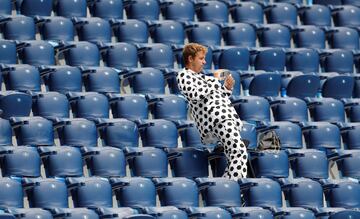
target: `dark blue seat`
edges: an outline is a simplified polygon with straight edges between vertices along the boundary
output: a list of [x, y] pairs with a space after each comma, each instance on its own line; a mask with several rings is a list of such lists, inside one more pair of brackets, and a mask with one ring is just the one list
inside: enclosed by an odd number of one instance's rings
[[123, 118], [131, 120], [146, 119], [148, 118], [148, 104], [145, 95], [139, 94], [112, 94], [108, 95], [111, 108], [112, 112], [113, 118]]
[[60, 209], [52, 209], [53, 215], [55, 217], [62, 216], [65, 218], [72, 219], [85, 218], [83, 217], [90, 219], [99, 219], [99, 215], [93, 210], [85, 208], [64, 208]]
[[332, 207], [356, 208], [360, 207], [360, 185], [358, 180], [340, 179], [338, 180], [331, 180], [325, 181], [323, 182], [323, 186], [325, 197], [327, 204], [327, 206]]
[[195, 22], [185, 27], [186, 34], [189, 42], [198, 43], [210, 46], [220, 46], [221, 44], [221, 30], [219, 26], [211, 22]]
[[195, 10], [198, 21], [206, 21], [216, 23], [227, 23], [229, 15], [228, 8], [227, 4], [225, 2], [216, 0], [214, 1], [208, 1], [200, 2], [195, 4]]
[[17, 64], [17, 45], [15, 41], [7, 40], [0, 40], [0, 62], [4, 64]]
[[174, 66], [174, 54], [172, 49], [170, 45], [165, 44], [161, 43], [153, 43], [151, 44], [145, 44], [141, 46], [139, 55], [139, 59], [141, 67], [145, 67], [162, 68], [173, 68]]
[[86, 41], [94, 43], [107, 43], [111, 42], [111, 38], [112, 32], [110, 24], [107, 20], [96, 17], [92, 17], [90, 18], [73, 18], [74, 25], [76, 28], [79, 40], [80, 41]]
[[18, 64], [16, 65], [10, 65], [6, 66], [6, 65], [0, 67], [4, 79], [6, 90], [11, 90], [24, 91], [22, 92], [29, 91], [40, 91], [41, 82], [40, 77], [40, 73], [38, 69], [34, 66], [29, 65], [25, 64]]
[[250, 51], [251, 53], [251, 64], [254, 68], [255, 70], [274, 71], [283, 71], [285, 67], [286, 61], [286, 55], [285, 51], [281, 48], [272, 48], [262, 47], [260, 48], [256, 48]]
[[325, 50], [321, 53], [320, 54], [321, 59], [320, 60], [321, 67], [323, 70], [323, 72], [337, 72], [341, 74], [342, 73], [353, 73], [354, 57], [353, 53], [349, 50], [339, 49], [328, 49], [330, 50]]
[[340, 129], [335, 125], [328, 122], [309, 122], [304, 125], [303, 129], [303, 133], [305, 140], [305, 141], [307, 148], [312, 148], [321, 150], [328, 149], [340, 149], [341, 144]]
[[54, 65], [56, 64], [54, 47], [49, 43], [46, 41], [34, 40], [32, 41], [25, 41], [24, 47], [20, 50], [17, 52], [19, 53], [19, 57], [21, 60], [23, 64], [27, 64], [35, 66], [48, 65]]
[[247, 23], [229, 23], [223, 27], [222, 30], [222, 35], [225, 45], [229, 45], [244, 47], [255, 47], [256, 45], [256, 37], [257, 37], [255, 29], [253, 26]]
[[168, 177], [168, 162], [167, 153], [163, 150], [158, 148], [150, 147], [143, 147], [137, 148], [133, 147], [131, 148], [129, 147], [124, 150], [129, 165], [131, 176], [151, 177]]
[[299, 16], [300, 20], [303, 25], [307, 25], [326, 26], [331, 26], [331, 12], [330, 8], [326, 5], [315, 4], [310, 6], [311, 5], [301, 7], [299, 10]]
[[72, 92], [67, 94], [68, 99], [71, 106], [74, 118], [84, 118], [88, 119], [105, 118], [109, 118], [109, 105], [107, 97], [105, 95], [95, 92]]
[[349, 0], [344, 0], [344, 5], [334, 7], [332, 12], [332, 16], [333, 20], [335, 26], [344, 27], [342, 26], [351, 27], [358, 27], [360, 23], [359, 21], [360, 15], [360, 10], [356, 4], [355, 2], [350, 2], [350, 4], [346, 4], [345, 2], [349, 2]]
[[110, 93], [120, 93], [120, 84], [119, 71], [117, 71], [113, 68], [107, 67], [92, 67], [86, 68], [86, 67], [82, 69], [82, 73], [84, 85], [87, 92], [92, 92], [105, 93], [103, 94]]
[[173, 20], [181, 22], [192, 21], [194, 21], [195, 11], [195, 9], [194, 2], [190, 0], [167, 0], [160, 3], [160, 7], [162, 16], [167, 20]]
[[117, 148], [109, 147], [88, 147], [83, 149], [83, 157], [86, 162], [89, 172], [89, 176], [110, 177], [124, 177], [126, 174], [126, 163], [125, 156], [122, 150]]
[[308, 102], [308, 106], [310, 114], [311, 117], [313, 121], [320, 121], [335, 122], [333, 123], [340, 122], [345, 122], [345, 114], [344, 107], [343, 103], [339, 100], [338, 100], [331, 98], [317, 98], [313, 99], [309, 99]]
[[268, 24], [260, 26], [257, 30], [259, 42], [261, 47], [277, 47], [290, 48], [291, 46], [291, 33], [289, 27], [286, 26], [282, 24], [278, 24], [277, 23], [273, 24]]
[[28, 16], [50, 16], [52, 11], [52, 0], [44, 0], [46, 1], [40, 0], [35, 0], [37, 1], [29, 0], [16, 0], [16, 7], [18, 12], [19, 10], [21, 14]]
[[349, 122], [359, 122], [360, 120], [360, 113], [359, 100], [358, 98], [354, 98], [352, 99], [344, 99], [343, 101], [344, 103], [347, 120]]
[[126, 1], [124, 5], [124, 8], [126, 12], [127, 18], [131, 19], [148, 20], [159, 20], [160, 8], [159, 2], [156, 0], [137, 0], [133, 1]]
[[135, 19], [128, 19], [124, 20], [117, 20], [112, 23], [112, 25], [114, 28], [114, 35], [116, 38], [118, 42], [139, 43], [147, 43], [148, 41], [149, 35], [148, 28], [147, 24], [143, 21]]
[[99, 66], [100, 64], [100, 53], [98, 48], [95, 44], [85, 41], [80, 41], [78, 42], [70, 42], [70, 48], [63, 53], [65, 58], [66, 65], [75, 66]]
[[347, 27], [336, 27], [329, 29], [327, 32], [327, 38], [329, 46], [334, 49], [336, 48], [343, 49], [351, 50], [355, 50], [359, 49], [359, 43], [358, 38], [359, 40], [359, 34], [356, 29], [351, 28]]
[[42, 117], [37, 117], [33, 116], [31, 117], [11, 117], [10, 122], [13, 128], [17, 141], [17, 145], [26, 145], [43, 146], [54, 145], [54, 137], [53, 126], [52, 122]]
[[346, 149], [351, 150], [355, 149], [360, 149], [359, 138], [359, 137], [357, 134], [360, 127], [359, 126], [357, 122], [352, 122], [354, 123], [347, 123], [340, 129], [345, 150]]
[[360, 212], [356, 210], [336, 208], [331, 208], [334, 209], [330, 214], [329, 219], [339, 219], [344, 218], [355, 217], [355, 218], [360, 216]]
[[[242, 77], [247, 79], [242, 81], [243, 90], [248, 92], [250, 95], [257, 96], [267, 97], [268, 96], [278, 96], [280, 92], [281, 86], [281, 74], [277, 72], [250, 72], [248, 73], [242, 73], [241, 76]], [[246, 82], [250, 83], [248, 84], [248, 86]]]
[[[292, 122], [286, 121], [280, 121], [276, 122], [272, 122], [268, 123], [264, 130], [274, 130], [278, 136], [280, 140], [281, 144], [281, 148], [286, 149], [300, 149], [303, 147], [302, 136], [302, 132], [301, 127], [297, 124]], [[259, 132], [263, 132], [263, 130], [259, 128]]]
[[1, 159], [1, 168], [3, 177], [13, 177], [17, 178], [28, 177], [40, 177], [40, 167], [41, 163], [40, 156], [35, 147], [27, 147], [23, 146], [21, 147], [5, 146], [0, 149]]
[[11, 15], [12, 11], [12, 5], [13, 1], [11, 0], [1, 0], [0, 9], [0, 14], [5, 15]]
[[266, 99], [262, 97], [252, 96], [239, 96], [233, 98], [232, 102], [241, 120], [250, 121], [270, 121], [270, 107], [269, 103]]
[[270, 102], [274, 118], [274, 121], [281, 121], [300, 122], [304, 122], [308, 121], [308, 112], [307, 105], [305, 101], [298, 98], [292, 97], [281, 97], [276, 98], [273, 98]]
[[321, 92], [323, 97], [329, 97], [337, 99], [347, 98], [351, 98], [354, 95], [356, 98], [356, 91], [353, 87], [357, 86], [358, 81], [355, 81], [355, 77], [351, 73], [347, 74], [341, 73], [340, 74], [336, 73], [323, 73], [319, 76], [323, 79], [323, 83], [321, 87]]
[[83, 163], [81, 153], [79, 149], [75, 147], [67, 146], [61, 146], [40, 147], [39, 150], [46, 173], [47, 178], [60, 177], [64, 178], [67, 177], [78, 177], [83, 176]]
[[187, 209], [188, 213], [188, 215], [190, 218], [194, 216], [195, 215], [202, 215], [202, 217], [207, 218], [215, 218], [224, 219], [228, 219], [232, 218], [230, 213], [226, 210], [222, 208], [218, 207], [191, 207]]
[[232, 19], [234, 23], [249, 23], [260, 24], [264, 23], [264, 11], [262, 5], [256, 2], [253, 2], [250, 1], [246, 2], [241, 2], [234, 5], [230, 7], [230, 11]]
[[359, 166], [360, 150], [341, 150], [339, 153], [339, 159], [336, 159], [336, 161], [340, 177], [345, 178], [350, 177], [358, 179], [360, 178], [360, 171]]
[[112, 190], [111, 185], [108, 179], [97, 177], [79, 177], [77, 178], [67, 178], [66, 183], [70, 191], [75, 208], [84, 207], [90, 208], [91, 207], [95, 208], [104, 207], [113, 207], [112, 198]]
[[319, 72], [320, 58], [318, 52], [314, 49], [302, 48], [298, 48], [300, 49], [292, 49], [288, 50], [286, 54], [287, 54], [286, 67], [287, 71], [300, 71], [304, 73]]
[[3, 208], [22, 208], [24, 207], [23, 198], [24, 195], [21, 183], [17, 180], [7, 177], [4, 177], [0, 178], [0, 189], [1, 187], [0, 194], [0, 206]]
[[16, 15], [12, 16], [4, 17], [0, 18], [0, 22], [2, 25], [2, 34], [4, 39], [15, 40], [35, 40], [36, 28], [35, 23], [33, 18], [21, 15]]
[[87, 17], [87, 4], [86, 0], [72, 0], [68, 1], [56, 0], [54, 2], [53, 9], [55, 13], [55, 15], [65, 17], [71, 18], [74, 17]]
[[171, 217], [175, 217], [181, 219], [188, 219], [188, 217], [185, 211], [181, 210], [180, 209], [173, 206], [163, 206], [161, 207], [146, 207], [144, 210], [146, 214], [150, 215], [155, 216], [159, 219], [165, 219]]
[[[294, 97], [302, 99], [309, 97], [315, 97], [319, 94], [321, 85], [320, 77], [317, 73], [312, 73], [292, 72], [289, 71], [287, 72], [282, 73], [281, 95], [284, 96]], [[298, 57], [301, 59], [303, 58]]]
[[315, 213], [314, 213], [310, 210], [305, 208], [293, 207], [284, 207], [286, 208], [280, 208], [275, 210], [277, 211], [273, 214], [277, 216], [280, 215], [281, 215], [282, 218], [287, 219], [295, 219], [301, 217], [299, 218], [310, 219], [314, 219], [316, 218]]
[[162, 71], [158, 69], [150, 67], [146, 67], [142, 68], [139, 68], [135, 69], [128, 73], [123, 76], [123, 80], [128, 78], [130, 83], [129, 83], [132, 90], [132, 93], [143, 94], [150, 94], [148, 93], [157, 94], [164, 94], [165, 92], [165, 80], [164, 75]]
[[138, 210], [128, 207], [122, 207], [110, 208], [106, 208], [100, 207], [102, 208], [96, 208], [96, 211], [100, 218], [104, 218], [102, 217], [109, 218], [120, 218], [139, 219], [155, 219], [156, 217], [144, 214], [140, 214]]
[[136, 68], [138, 65], [138, 51], [136, 46], [130, 43], [122, 42], [118, 42], [120, 43], [115, 43], [107, 44], [108, 48], [103, 54], [103, 59], [107, 67], [113, 67], [119, 69]]
[[359, 2], [358, 2], [355, 0], [343, 0], [343, 5], [349, 5], [360, 6]]
[[325, 40], [326, 42], [325, 35], [325, 31], [320, 28], [319, 26], [311, 25], [305, 25], [303, 26], [296, 26], [293, 31], [294, 32], [293, 39], [295, 47], [300, 48], [325, 49]]
[[16, 117], [29, 116], [31, 111], [32, 102], [31, 97], [31, 95], [25, 93], [14, 91], [3, 91], [1, 92], [0, 93], [0, 103], [1, 115], [0, 113], [1, 118], [5, 119], [9, 119], [11, 117]]
[[59, 16], [51, 16], [47, 17], [40, 17], [36, 22], [39, 29], [39, 31], [43, 40], [58, 40], [69, 41], [73, 41], [75, 33], [74, 28], [72, 21], [68, 18]]
[[242, 139], [248, 141], [247, 149], [254, 149], [256, 148], [258, 143], [257, 140], [257, 134], [256, 125], [252, 123], [246, 121], [242, 121], [243, 123], [242, 129], [240, 130], [240, 134]]
[[151, 39], [152, 37], [153, 43], [162, 43], [170, 45], [182, 45], [184, 44], [185, 34], [184, 28], [182, 23], [179, 22], [174, 20], [162, 20], [164, 21], [152, 22], [149, 28]]
[[287, 178], [289, 175], [289, 171], [288, 156], [286, 152], [287, 151], [281, 150], [277, 152], [276, 153], [263, 151], [265, 152], [256, 152], [250, 153], [250, 161], [256, 178], [266, 177], [273, 178]]
[[105, 145], [122, 149], [126, 147], [139, 147], [139, 136], [138, 129], [135, 123], [131, 121], [126, 119], [121, 118], [119, 119], [105, 119], [100, 120], [97, 124], [99, 133], [104, 145]]
[[46, 210], [39, 208], [12, 208], [10, 209], [6, 209], [6, 212], [10, 213], [16, 217], [20, 217], [26, 219], [37, 218], [48, 219], [52, 219], [53, 217], [52, 213], [48, 210]]
[[187, 120], [188, 110], [187, 102], [185, 98], [183, 96], [179, 95], [166, 94], [164, 95], [148, 95], [147, 98], [149, 105], [150, 113], [154, 116], [151, 118], [156, 119], [164, 119], [173, 121], [186, 120]]
[[0, 119], [0, 146], [5, 146], [12, 145], [12, 129], [9, 120], [1, 118]]
[[277, 3], [274, 3], [270, 4], [265, 7], [265, 14], [267, 19], [267, 23], [273, 23], [289, 25], [296, 25], [297, 23], [297, 9], [293, 4], [286, 2], [281, 2]]
[[250, 219], [262, 218], [265, 219], [272, 219], [274, 218], [272, 212], [269, 210], [259, 207], [233, 207], [227, 209], [232, 215], [233, 217], [242, 216], [247, 217]]
[[143, 208], [144, 207], [156, 207], [156, 188], [154, 184], [151, 179], [140, 177], [124, 177], [122, 178], [111, 178], [110, 182], [114, 191], [119, 207]]
[[200, 133], [199, 132], [194, 121], [190, 120], [184, 123], [186, 124], [180, 125], [178, 127], [179, 134], [181, 139], [182, 147], [205, 147], [207, 146], [212, 147], [215, 146], [211, 144], [207, 145], [204, 145], [201, 141]]
[[225, 47], [219, 51], [219, 56], [217, 62], [219, 63], [215, 63], [215, 69], [226, 69], [235, 71], [242, 70], [248, 70], [250, 62], [250, 54], [248, 50], [249, 49], [238, 47], [231, 47], [227, 48]]
[[96, 1], [89, 7], [92, 17], [99, 17], [105, 19], [122, 19], [123, 17], [123, 1], [121, 0], [99, 0], [101, 1]]

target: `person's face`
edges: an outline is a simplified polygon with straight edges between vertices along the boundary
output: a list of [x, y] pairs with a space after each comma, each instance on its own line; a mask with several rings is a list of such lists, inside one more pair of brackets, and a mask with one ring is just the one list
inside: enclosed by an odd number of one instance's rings
[[206, 63], [205, 58], [205, 52], [197, 52], [195, 56], [196, 57], [189, 57], [189, 68], [195, 72], [198, 73], [202, 71], [203, 67]]

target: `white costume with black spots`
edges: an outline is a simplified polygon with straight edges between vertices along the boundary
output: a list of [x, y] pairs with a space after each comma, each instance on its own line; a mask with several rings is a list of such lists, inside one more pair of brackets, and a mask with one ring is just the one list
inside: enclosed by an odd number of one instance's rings
[[240, 137], [240, 130], [242, 126], [242, 123], [231, 103], [228, 97], [230, 96], [232, 92], [221, 85], [217, 78], [204, 75], [200, 73], [196, 73], [188, 69], [182, 69], [177, 75], [177, 81], [180, 91], [186, 98], [189, 104], [192, 116], [196, 123], [201, 136], [201, 139], [204, 144], [211, 143], [216, 143], [219, 139], [224, 149], [225, 154], [228, 161], [228, 165], [225, 171], [224, 176], [232, 179], [245, 178], [247, 171], [247, 155], [246, 148]]

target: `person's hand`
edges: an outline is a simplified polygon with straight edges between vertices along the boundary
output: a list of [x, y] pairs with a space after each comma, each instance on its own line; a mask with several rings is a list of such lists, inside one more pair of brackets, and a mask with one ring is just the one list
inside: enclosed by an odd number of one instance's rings
[[228, 90], [232, 90], [235, 83], [235, 81], [230, 73], [226, 78], [224, 84], [225, 88]]
[[224, 79], [220, 77], [221, 72], [225, 71], [223, 69], [220, 69], [216, 70], [213, 74], [213, 76], [219, 80], [223, 80]]

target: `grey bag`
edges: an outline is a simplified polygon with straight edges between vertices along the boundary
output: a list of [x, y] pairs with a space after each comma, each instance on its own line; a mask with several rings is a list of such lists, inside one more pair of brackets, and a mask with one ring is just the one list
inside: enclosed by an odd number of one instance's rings
[[278, 136], [274, 130], [270, 130], [272, 131], [269, 131], [259, 134], [258, 139], [258, 145], [257, 149], [260, 151], [269, 150], [277, 151], [281, 149], [281, 144], [280, 140]]

